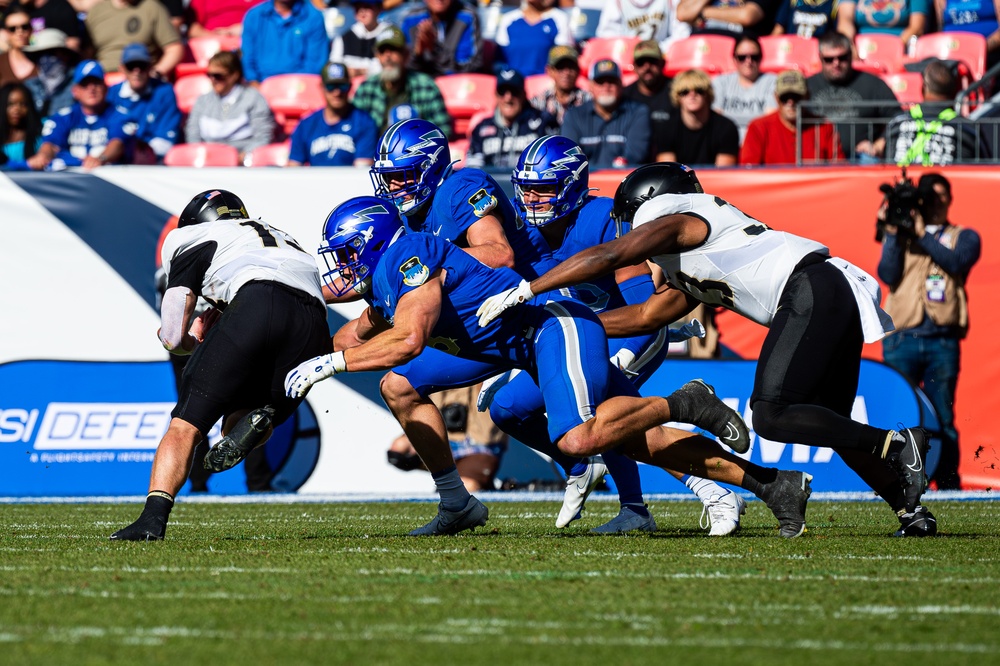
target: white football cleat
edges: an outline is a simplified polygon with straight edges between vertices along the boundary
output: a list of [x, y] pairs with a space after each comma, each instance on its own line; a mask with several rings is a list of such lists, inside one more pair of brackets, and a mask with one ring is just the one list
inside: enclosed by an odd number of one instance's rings
[[563, 528], [581, 517], [581, 511], [588, 496], [600, 483], [603, 478], [607, 473], [607, 468], [600, 456], [594, 456], [589, 459], [586, 470], [580, 475], [569, 476], [566, 481], [566, 488], [563, 503], [556, 521], [557, 528]]
[[702, 529], [710, 529], [709, 536], [725, 536], [734, 532], [740, 527], [740, 515], [745, 514], [746, 506], [745, 501], [734, 492], [727, 490], [725, 494], [713, 496], [704, 502], [703, 509], [699, 524]]

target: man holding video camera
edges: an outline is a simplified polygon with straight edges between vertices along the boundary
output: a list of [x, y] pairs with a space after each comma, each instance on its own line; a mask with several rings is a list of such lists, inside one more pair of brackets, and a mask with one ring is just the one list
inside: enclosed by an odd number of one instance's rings
[[894, 186], [883, 186], [887, 198], [878, 212], [878, 226], [883, 245], [877, 276], [891, 288], [883, 308], [892, 316], [897, 332], [883, 340], [884, 361], [922, 388], [937, 412], [942, 428], [942, 449], [938, 466], [932, 478], [938, 489], [960, 489], [958, 437], [954, 416], [954, 400], [960, 364], [960, 342], [968, 331], [968, 306], [965, 284], [972, 267], [980, 257], [982, 240], [976, 231], [951, 224], [948, 218], [952, 195], [949, 181], [938, 173], [925, 173], [918, 181], [915, 194], [904, 173], [904, 179]]

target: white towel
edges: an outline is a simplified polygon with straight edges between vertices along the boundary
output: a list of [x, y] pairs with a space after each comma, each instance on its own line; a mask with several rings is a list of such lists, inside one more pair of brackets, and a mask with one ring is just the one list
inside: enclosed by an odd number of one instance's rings
[[881, 297], [881, 289], [876, 279], [861, 269], [839, 257], [831, 257], [828, 261], [844, 273], [854, 293], [858, 305], [865, 343], [872, 343], [880, 340], [895, 329], [891, 316], [880, 307]]

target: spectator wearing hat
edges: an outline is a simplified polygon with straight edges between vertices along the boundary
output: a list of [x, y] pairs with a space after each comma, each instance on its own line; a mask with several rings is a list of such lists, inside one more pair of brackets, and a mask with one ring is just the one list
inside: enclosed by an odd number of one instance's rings
[[447, 134], [452, 132], [452, 121], [445, 107], [443, 97], [432, 77], [409, 68], [409, 52], [403, 32], [397, 26], [391, 26], [376, 37], [374, 49], [381, 66], [380, 72], [367, 78], [357, 89], [353, 104], [373, 117], [381, 133], [390, 126], [394, 108], [401, 107], [410, 117], [414, 115], [435, 124]]
[[122, 50], [122, 68], [126, 74], [125, 80], [111, 87], [108, 93], [108, 99], [118, 111], [129, 117], [130, 133], [136, 140], [134, 163], [160, 162], [173, 145], [177, 144], [181, 121], [181, 114], [178, 108], [173, 86], [162, 80], [151, 77], [152, 58], [146, 46], [140, 43], [131, 43]]
[[678, 113], [672, 116], [665, 126], [664, 133], [653, 139], [655, 145], [659, 146], [661, 151], [656, 157], [656, 161], [669, 161], [692, 165], [732, 166], [736, 164], [739, 152], [739, 132], [735, 123], [712, 109], [713, 91], [710, 77], [702, 70], [692, 69], [678, 74], [672, 82], [671, 97], [678, 109]]
[[500, 20], [495, 40], [497, 51], [495, 55], [494, 69], [499, 72], [504, 69], [513, 69], [525, 77], [545, 72], [549, 52], [553, 46], [573, 46], [574, 42], [567, 13], [555, 6], [555, 0], [526, 0], [519, 9], [504, 13]]
[[553, 119], [545, 113], [529, 105], [526, 97], [524, 79], [515, 69], [501, 70], [497, 75], [496, 93], [497, 103], [493, 117], [481, 121], [472, 131], [465, 167], [515, 167], [521, 154], [526, 147], [541, 136], [558, 133], [559, 129]]
[[28, 159], [29, 168], [36, 169], [60, 170], [72, 166], [81, 166], [86, 169], [123, 161], [131, 141], [126, 128], [128, 118], [106, 100], [107, 89], [104, 70], [99, 63], [93, 60], [85, 60], [77, 65], [73, 77], [73, 94], [76, 104], [45, 120], [42, 132], [42, 144], [35, 156]]
[[[676, 110], [670, 97], [670, 78], [664, 74], [665, 59], [658, 43], [652, 39], [637, 43], [634, 49], [633, 58], [637, 80], [623, 89], [623, 97], [645, 104], [650, 110], [650, 121], [652, 136], [662, 135], [664, 126]], [[656, 155], [661, 151], [654, 144], [651, 154]]]
[[239, 57], [235, 52], [221, 51], [210, 57], [207, 69], [207, 75], [211, 81], [211, 89], [196, 100], [186, 122], [185, 129], [186, 140], [190, 143], [207, 142], [222, 143], [236, 147], [240, 154], [241, 163], [247, 153], [255, 148], [270, 143], [274, 137], [275, 121], [271, 110], [262, 94], [255, 88], [245, 84], [243, 68]]
[[644, 104], [623, 97], [620, 68], [614, 60], [602, 59], [592, 65], [589, 75], [593, 103], [566, 109], [560, 134], [573, 140], [582, 148], [592, 168], [634, 167], [649, 161], [650, 141], [651, 134], [649, 108]]
[[74, 102], [72, 89], [73, 67], [78, 58], [76, 53], [67, 47], [67, 36], [61, 31], [50, 27], [35, 33], [31, 41], [23, 50], [37, 65], [37, 75], [24, 81], [31, 93], [37, 110], [42, 117], [53, 115], [72, 106]]
[[408, 15], [403, 19], [401, 28], [412, 51], [414, 68], [433, 77], [443, 76], [455, 73], [480, 71], [483, 61], [479, 21], [476, 11], [468, 8], [459, 0], [424, 0], [424, 7]]
[[96, 58], [105, 70], [112, 71], [118, 68], [124, 47], [133, 42], [144, 43], [154, 56], [152, 70], [155, 76], [167, 79], [171, 77], [177, 65], [185, 55], [180, 35], [164, 5], [158, 0], [101, 0], [87, 12], [85, 24], [96, 54]]
[[377, 36], [392, 25], [378, 20], [383, 7], [381, 0], [350, 0], [355, 12], [355, 21], [348, 32], [333, 39], [329, 56], [330, 62], [341, 62], [346, 65], [351, 78], [360, 76], [377, 74], [382, 68], [375, 54], [374, 47]]
[[579, 53], [571, 46], [554, 46], [549, 52], [546, 72], [552, 80], [552, 86], [530, 100], [532, 106], [549, 114], [558, 124], [562, 125], [565, 109], [592, 102], [592, 94], [576, 86], [580, 74]]
[[742, 142], [750, 121], [776, 108], [774, 90], [776, 78], [774, 73], [761, 73], [762, 49], [759, 40], [751, 35], [743, 35], [735, 41], [733, 52], [734, 70], [713, 78], [712, 85], [714, 98], [713, 108], [737, 124]]
[[378, 135], [378, 128], [369, 114], [354, 107], [349, 98], [351, 81], [347, 67], [342, 63], [326, 63], [321, 72], [321, 76], [326, 104], [324, 108], [303, 118], [292, 134], [288, 166], [369, 166], [373, 163]]
[[322, 13], [307, 0], [268, 0], [248, 10], [244, 18], [241, 47], [245, 79], [255, 85], [271, 76], [294, 73], [315, 74], [328, 60], [330, 45]]
[[[751, 121], [740, 154], [740, 165], [796, 165], [797, 143], [801, 141], [801, 162], [814, 164], [842, 160], [843, 154], [834, 126], [804, 109], [799, 111], [799, 104], [809, 98], [809, 92], [804, 75], [796, 70], [788, 70], [778, 74], [774, 93], [778, 105], [776, 110]], [[801, 113], [801, 140], [797, 133], [796, 125], [798, 112]]]
[[238, 36], [242, 34], [244, 18], [248, 10], [264, 0], [190, 0], [187, 10], [188, 38], [198, 38], [216, 36]]

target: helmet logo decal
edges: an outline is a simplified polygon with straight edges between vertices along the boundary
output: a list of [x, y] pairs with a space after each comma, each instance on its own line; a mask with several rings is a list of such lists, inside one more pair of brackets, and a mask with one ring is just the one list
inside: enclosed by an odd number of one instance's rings
[[[382, 214], [387, 214], [388, 212], [385, 207], [381, 205], [369, 207], [355, 213], [354, 214], [354, 218], [359, 222], [373, 222], [374, 220], [373, 215]], [[374, 230], [370, 227], [366, 230], [366, 241], [371, 239]]]
[[426, 266], [422, 264], [417, 256], [413, 256], [405, 261], [399, 270], [403, 275], [403, 283], [407, 286], [412, 287], [416, 287], [425, 283], [429, 276], [429, 270]]
[[490, 213], [497, 205], [497, 200], [495, 196], [491, 195], [484, 189], [481, 189], [476, 192], [468, 199], [468, 203], [472, 206], [474, 215], [479, 219]]

